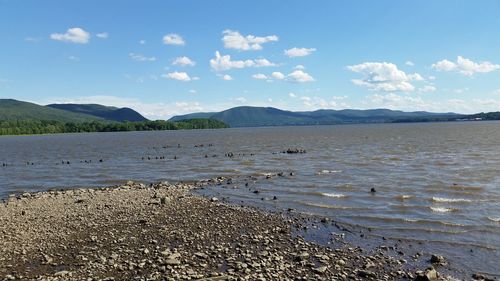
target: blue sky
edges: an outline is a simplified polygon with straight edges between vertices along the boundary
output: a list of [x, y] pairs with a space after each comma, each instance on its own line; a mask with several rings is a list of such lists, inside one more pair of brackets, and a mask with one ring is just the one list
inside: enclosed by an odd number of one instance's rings
[[12, 98], [44, 104], [57, 102], [92, 103], [132, 107], [152, 119], [197, 111], [214, 111], [241, 105], [270, 106], [292, 110], [313, 110], [321, 108], [383, 108], [463, 113], [500, 110], [500, 1], [255, 1], [111, 1], [49, 1], [0, 0], [0, 98]]

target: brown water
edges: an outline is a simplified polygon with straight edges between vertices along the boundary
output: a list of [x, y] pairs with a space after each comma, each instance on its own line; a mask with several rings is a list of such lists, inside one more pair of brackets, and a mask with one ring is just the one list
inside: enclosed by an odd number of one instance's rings
[[[53, 188], [84, 187], [117, 184], [129, 179], [146, 182], [158, 181], [199, 180], [223, 175], [230, 176], [260, 175], [272, 172], [295, 172], [294, 177], [280, 177], [256, 182], [253, 188], [261, 191], [258, 195], [245, 188], [220, 188], [216, 191], [235, 200], [258, 204], [268, 204], [282, 209], [293, 208], [305, 212], [329, 216], [347, 224], [371, 229], [371, 234], [409, 241], [422, 242], [428, 251], [444, 252], [451, 260], [452, 265], [471, 271], [500, 275], [500, 137], [500, 122], [459, 122], [453, 123], [351, 125], [333, 126], [251, 128], [216, 130], [111, 133], [0, 137], [0, 198], [12, 193]], [[279, 152], [290, 147], [306, 149], [306, 154], [283, 154]], [[263, 197], [277, 196], [279, 200], [261, 201]], [[227, 152], [234, 152], [234, 157], [224, 157]], [[377, 192], [371, 193], [370, 188], [375, 188]]]

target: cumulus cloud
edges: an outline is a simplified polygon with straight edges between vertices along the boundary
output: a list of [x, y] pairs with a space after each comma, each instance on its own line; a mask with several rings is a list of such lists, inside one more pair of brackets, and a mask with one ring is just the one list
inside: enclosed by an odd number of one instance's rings
[[305, 69], [305, 66], [301, 65], [296, 65], [294, 68], [294, 69], [303, 70]]
[[404, 63], [408, 66], [414, 66], [415, 64], [411, 61], [407, 61]]
[[279, 72], [273, 72], [271, 75], [272, 78], [279, 80], [284, 80], [286, 77], [283, 73]]
[[295, 96], [297, 95], [292, 92], [291, 92], [287, 95], [289, 95], [289, 97], [293, 98], [297, 97]]
[[226, 81], [229, 81], [234, 79], [230, 76], [231, 75], [226, 74], [221, 77], [221, 78]]
[[287, 75], [286, 75], [280, 72], [274, 72], [270, 74], [272, 75], [267, 75], [260, 73], [251, 76], [255, 79], [262, 80], [266, 80], [269, 82], [273, 81], [273, 79], [278, 80], [286, 81], [296, 83], [302, 83], [315, 81], [313, 77], [309, 74], [301, 70], [295, 70]]
[[152, 61], [156, 61], [156, 57], [147, 57], [141, 54], [131, 53], [129, 53], [129, 57], [134, 60], [137, 61], [141, 62]]
[[314, 48], [299, 48], [295, 47], [290, 49], [284, 50], [284, 54], [289, 57], [293, 58], [294, 57], [300, 57], [307, 56], [311, 54], [317, 50]]
[[104, 32], [96, 34], [96, 38], [97, 37], [101, 39], [106, 39], [110, 36], [109, 35], [107, 32]]
[[169, 79], [181, 81], [186, 82], [190, 81], [199, 80], [199, 78], [197, 77], [191, 77], [185, 72], [180, 72], [174, 71], [176, 72], [172, 72], [165, 74], [163, 74], [162, 77]]
[[309, 74], [305, 72], [302, 70], [296, 70], [287, 75], [287, 80], [291, 82], [302, 83], [315, 81], [313, 77]]
[[173, 33], [169, 34], [168, 34], [163, 37], [163, 43], [167, 45], [185, 45], [185, 41], [184, 40], [180, 35]]
[[217, 51], [215, 54], [215, 58], [211, 59], [210, 62], [211, 67], [216, 71], [220, 71], [229, 70], [234, 68], [238, 69], [252, 67], [265, 67], [276, 66], [276, 64], [271, 62], [264, 58], [252, 60], [248, 59], [249, 60], [231, 60], [231, 55], [222, 55]]
[[273, 35], [262, 37], [252, 35], [242, 36], [238, 31], [228, 30], [223, 31], [223, 36], [222, 40], [225, 48], [230, 49], [234, 49], [242, 51], [255, 50], [262, 50], [262, 44], [270, 42], [274, 42], [278, 41], [278, 37], [275, 35]]
[[467, 76], [471, 76], [477, 73], [486, 73], [494, 71], [500, 69], [500, 65], [492, 63], [488, 61], [479, 62], [479, 63], [463, 57], [458, 55], [456, 62], [453, 62], [446, 59], [439, 61], [432, 65], [432, 68], [438, 71], [445, 71], [447, 72], [452, 71], [456, 71], [462, 74]]
[[259, 80], [264, 80], [268, 79], [267, 75], [260, 73], [252, 75], [252, 78]]
[[89, 42], [90, 38], [90, 33], [78, 27], [74, 27], [76, 28], [70, 28], [65, 32], [67, 33], [54, 33], [50, 35], [50, 38], [54, 40], [73, 43], [80, 44], [86, 44]]
[[381, 62], [367, 62], [360, 64], [346, 67], [351, 71], [365, 75], [363, 79], [353, 79], [352, 81], [355, 85], [364, 86], [371, 90], [382, 91], [400, 91], [407, 92], [412, 91], [416, 88], [409, 82], [414, 81], [420, 81], [424, 80], [422, 76], [419, 73], [407, 74], [401, 70], [393, 63]]
[[184, 56], [180, 57], [175, 58], [173, 62], [172, 61], [172, 65], [187, 66], [194, 66], [196, 63], [188, 57]]
[[315, 109], [336, 108], [345, 108], [349, 107], [347, 103], [343, 102], [340, 102], [338, 98], [334, 97], [333, 97], [329, 100], [321, 97], [313, 96], [314, 97], [306, 96], [302, 96], [298, 98], [301, 100], [303, 105], [309, 109]]

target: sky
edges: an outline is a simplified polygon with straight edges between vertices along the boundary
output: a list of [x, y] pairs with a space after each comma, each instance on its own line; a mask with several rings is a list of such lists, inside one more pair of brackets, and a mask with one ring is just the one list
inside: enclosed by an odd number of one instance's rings
[[152, 119], [167, 119], [174, 115], [196, 112], [218, 111], [237, 106], [269, 106], [296, 111], [351, 108], [358, 109], [385, 108], [409, 111], [420, 111], [470, 113], [500, 110], [500, 1], [492, 0], [465, 1], [455, 0], [430, 0], [408, 1], [391, 0], [370, 1], [348, 0], [343, 1], [209, 0], [148, 1], [100, 0], [70, 1], [0, 0], [0, 98], [11, 98], [43, 104], [56, 103], [93, 103], [132, 108]]

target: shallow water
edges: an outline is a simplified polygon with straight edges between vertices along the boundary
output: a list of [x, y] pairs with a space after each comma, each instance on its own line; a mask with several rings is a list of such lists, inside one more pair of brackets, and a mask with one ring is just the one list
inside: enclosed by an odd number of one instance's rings
[[[222, 188], [217, 191], [236, 200], [296, 209], [306, 212], [334, 217], [338, 221], [370, 229], [372, 234], [382, 236], [422, 242], [444, 252], [460, 266], [472, 271], [499, 274], [500, 246], [500, 122], [460, 122], [454, 123], [351, 125], [331, 126], [250, 128], [215, 130], [109, 133], [102, 133], [0, 137], [0, 198], [12, 193], [53, 188], [84, 187], [117, 184], [129, 179], [146, 182], [157, 181], [199, 180], [223, 175], [230, 176], [260, 175], [271, 172], [295, 172], [295, 176], [280, 177], [256, 182], [252, 188], [261, 191], [257, 195], [247, 188]], [[307, 150], [306, 154], [287, 154], [279, 153], [288, 148], [301, 148]], [[263, 197], [277, 196], [279, 200], [261, 201]], [[224, 157], [229, 152], [234, 153], [234, 157]], [[369, 192], [374, 187], [377, 193]]]

